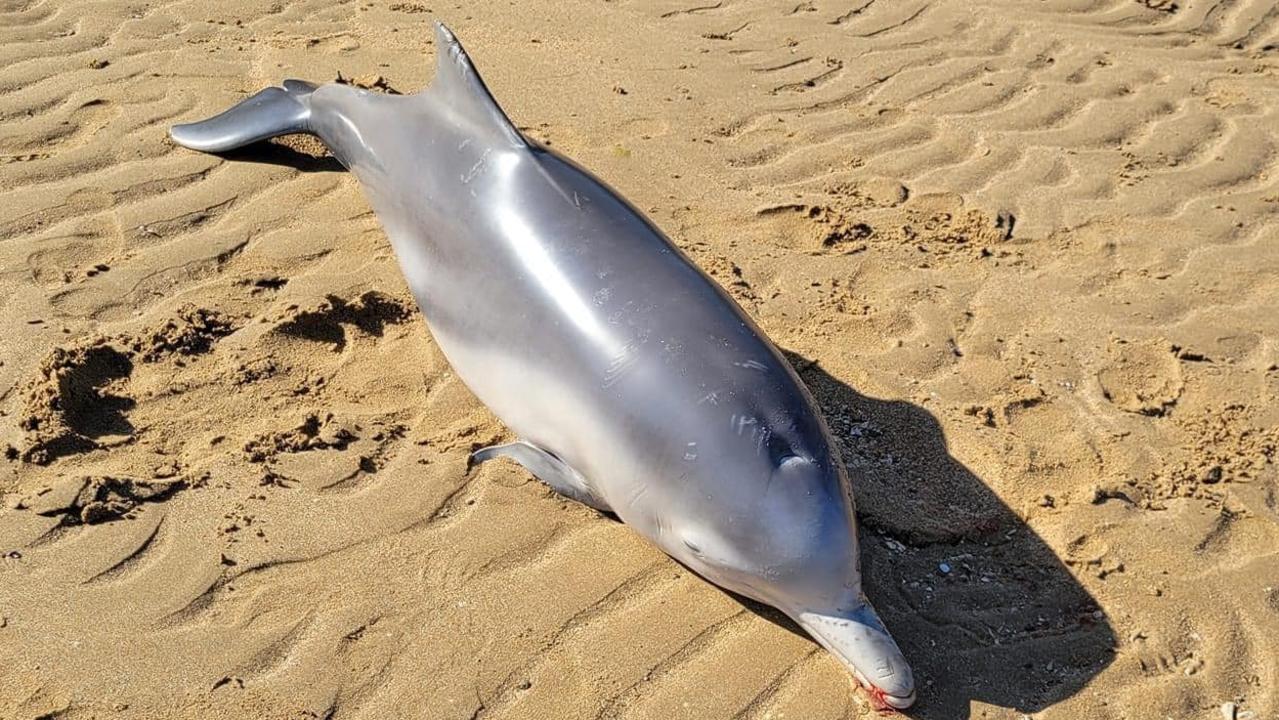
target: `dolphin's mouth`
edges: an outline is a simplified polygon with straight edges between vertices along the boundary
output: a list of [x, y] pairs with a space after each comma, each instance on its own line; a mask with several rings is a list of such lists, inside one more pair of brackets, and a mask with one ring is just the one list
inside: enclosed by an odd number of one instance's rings
[[866, 690], [873, 708], [878, 711], [894, 711], [907, 709], [913, 705], [916, 700], [916, 694], [913, 690], [906, 696], [890, 695], [884, 690], [871, 683], [858, 671], [854, 670], [854, 675], [858, 683]]
[[866, 689], [876, 710], [901, 710], [910, 707], [916, 699], [913, 675], [902, 653], [869, 604], [863, 603], [851, 612], [832, 613], [813, 611], [800, 612], [795, 616], [800, 625], [824, 647], [843, 662], [852, 672], [857, 681]]

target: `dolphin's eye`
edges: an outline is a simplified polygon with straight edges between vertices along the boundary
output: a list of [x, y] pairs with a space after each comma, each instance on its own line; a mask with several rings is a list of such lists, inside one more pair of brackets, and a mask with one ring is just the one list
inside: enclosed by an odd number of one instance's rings
[[687, 539], [682, 539], [683, 544], [691, 551], [696, 555], [700, 556], [702, 553], [701, 549], [696, 545]]

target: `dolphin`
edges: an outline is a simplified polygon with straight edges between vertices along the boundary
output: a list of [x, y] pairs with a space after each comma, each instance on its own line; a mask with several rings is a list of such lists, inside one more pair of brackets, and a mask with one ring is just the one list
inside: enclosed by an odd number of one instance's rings
[[908, 708], [916, 698], [912, 673], [902, 653], [862, 592], [856, 522], [849, 478], [815, 402], [787, 361], [742, 310], [634, 207], [584, 168], [522, 135], [496, 103], [453, 33], [436, 23], [437, 73], [430, 87], [414, 95], [392, 96], [343, 85], [288, 80], [259, 92], [215, 117], [170, 128], [172, 139], [186, 148], [217, 153], [286, 133], [315, 134], [357, 178], [386, 233], [433, 337], [460, 379], [520, 440], [479, 450], [470, 457], [476, 463], [503, 456], [517, 462], [557, 492], [621, 519], [678, 561], [722, 588], [780, 609], [848, 667], [879, 708]]

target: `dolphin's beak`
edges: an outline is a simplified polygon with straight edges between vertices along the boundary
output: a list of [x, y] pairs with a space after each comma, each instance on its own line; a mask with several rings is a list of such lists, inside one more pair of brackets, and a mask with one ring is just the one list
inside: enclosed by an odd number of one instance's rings
[[829, 613], [812, 611], [801, 612], [795, 617], [800, 625], [822, 645], [844, 663], [867, 690], [875, 704], [887, 706], [878, 709], [904, 709], [910, 707], [916, 698], [913, 674], [903, 655], [869, 603], [863, 603], [850, 612]]

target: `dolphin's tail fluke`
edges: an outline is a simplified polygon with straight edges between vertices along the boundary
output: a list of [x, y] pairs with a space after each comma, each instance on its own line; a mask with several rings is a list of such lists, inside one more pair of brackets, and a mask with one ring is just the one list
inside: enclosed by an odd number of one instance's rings
[[889, 634], [870, 604], [863, 602], [851, 612], [830, 613], [809, 611], [799, 613], [796, 619], [805, 630], [849, 667], [880, 709], [903, 709], [912, 705], [915, 699], [914, 679], [911, 670], [898, 646]]
[[170, 135], [175, 142], [187, 148], [207, 152], [224, 152], [266, 139], [286, 134], [310, 132], [309, 123], [311, 114], [310, 95], [317, 88], [313, 84], [297, 80], [286, 80], [282, 87], [269, 87], [242, 101], [224, 112], [202, 121], [176, 125], [170, 129]]

